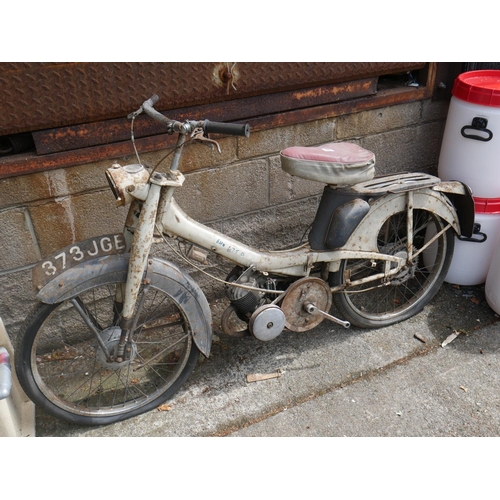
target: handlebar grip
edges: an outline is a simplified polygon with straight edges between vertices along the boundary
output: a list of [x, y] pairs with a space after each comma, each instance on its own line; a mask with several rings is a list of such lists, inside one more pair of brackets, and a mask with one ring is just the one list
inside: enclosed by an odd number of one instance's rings
[[207, 133], [215, 133], [231, 135], [249, 137], [250, 133], [250, 128], [249, 124], [235, 124], [231, 123], [213, 122], [206, 119], [203, 123], [203, 130]]
[[154, 105], [159, 101], [159, 97], [155, 94], [144, 102], [142, 106], [143, 111], [149, 116], [154, 119], [169, 126], [175, 125], [177, 122], [168, 118], [161, 113], [154, 109]]
[[145, 103], [149, 104], [150, 106], [154, 106], [159, 100], [159, 96], [155, 94], [153, 94]]

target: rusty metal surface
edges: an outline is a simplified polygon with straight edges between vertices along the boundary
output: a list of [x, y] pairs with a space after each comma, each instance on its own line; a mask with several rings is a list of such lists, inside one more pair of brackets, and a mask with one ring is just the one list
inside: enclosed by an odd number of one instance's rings
[[[261, 130], [339, 116], [345, 114], [373, 109], [430, 98], [432, 94], [432, 88], [428, 86], [417, 89], [409, 87], [392, 91], [377, 92], [377, 95], [363, 98], [332, 103], [252, 118], [248, 120], [253, 132]], [[0, 161], [0, 179], [52, 169], [62, 168], [94, 162], [106, 159], [115, 159], [125, 156], [133, 155], [134, 151], [130, 140], [116, 142], [57, 153], [42, 155], [31, 153], [3, 157]], [[174, 137], [163, 134], [136, 139], [137, 147], [142, 153], [175, 146]], [[216, 110], [212, 116], [217, 117]], [[203, 112], [203, 117], [208, 114]], [[189, 166], [185, 171], [190, 171]]]
[[288, 90], [349, 81], [380, 75], [408, 71], [424, 67], [425, 63], [239, 63], [102, 63], [14, 63], [0, 63], [0, 136], [18, 133], [92, 122], [121, 117], [125, 115], [154, 93], [160, 95], [162, 104], [159, 110], [165, 110], [216, 102]]
[[[245, 98], [207, 105], [170, 110], [164, 113], [170, 118], [180, 121], [190, 119], [208, 119], [222, 122], [247, 120], [252, 117], [288, 112], [294, 109], [300, 109], [372, 95], [376, 94], [376, 78], [365, 79], [316, 87], [312, 89], [301, 89]], [[39, 131], [32, 133], [38, 154], [47, 154], [121, 141], [130, 140], [130, 121], [124, 117], [116, 119]], [[165, 133], [165, 127], [145, 115], [137, 117], [134, 126], [134, 136], [138, 138]], [[164, 100], [160, 99], [157, 108], [161, 108]]]
[[329, 287], [324, 281], [319, 278], [313, 277], [305, 277], [293, 283], [289, 288], [281, 304], [281, 307], [285, 314], [286, 320], [286, 326], [289, 330], [299, 332], [307, 331], [313, 328], [323, 321], [323, 316], [319, 315], [312, 315], [308, 313], [305, 307], [309, 302], [322, 311], [329, 311], [332, 304], [332, 294]]

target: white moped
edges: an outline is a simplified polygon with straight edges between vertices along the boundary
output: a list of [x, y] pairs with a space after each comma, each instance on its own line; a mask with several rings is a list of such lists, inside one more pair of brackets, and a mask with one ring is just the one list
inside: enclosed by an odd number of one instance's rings
[[[236, 264], [224, 281], [230, 304], [222, 316], [222, 330], [231, 336], [252, 335], [261, 341], [270, 341], [286, 330], [306, 332], [326, 319], [347, 327], [381, 327], [407, 319], [421, 310], [435, 296], [447, 273], [453, 253], [455, 235], [472, 236], [475, 210], [469, 188], [459, 182], [442, 182], [432, 175], [413, 173], [374, 177], [375, 154], [354, 144], [342, 142], [312, 147], [290, 147], [281, 152], [282, 168], [289, 174], [324, 183], [325, 188], [306, 242], [285, 251], [260, 251], [193, 220], [180, 209], [173, 196], [185, 179], [178, 169], [183, 148], [190, 140], [216, 142], [208, 138], [208, 133], [249, 136], [249, 126], [206, 121], [172, 121], [154, 109], [158, 96], [151, 97], [132, 115], [132, 132], [135, 117], [143, 112], [164, 124], [168, 132], [179, 135], [169, 170], [162, 173], [144, 167], [140, 162], [125, 166], [114, 164], [105, 172], [118, 205], [130, 205], [123, 233], [103, 236], [73, 244], [38, 262], [32, 273], [39, 303], [28, 316], [19, 335], [15, 364], [22, 387], [35, 403], [58, 418], [80, 424], [93, 425], [108, 424], [149, 411], [171, 398], [193, 372], [200, 353], [209, 356], [212, 334], [210, 307], [201, 289], [190, 275], [171, 262], [149, 255], [155, 239], [182, 242], [188, 251], [181, 253], [182, 259], [203, 261], [203, 252], [212, 252]], [[330, 311], [333, 301], [340, 319]]]

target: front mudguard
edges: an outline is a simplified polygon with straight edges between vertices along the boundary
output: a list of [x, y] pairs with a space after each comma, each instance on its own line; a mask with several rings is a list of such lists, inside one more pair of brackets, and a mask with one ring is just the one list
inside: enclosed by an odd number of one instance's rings
[[[209, 356], [212, 339], [212, 328], [211, 311], [204, 293], [192, 278], [173, 264], [158, 258], [150, 258], [145, 277], [153, 288], [159, 289], [169, 294], [190, 320], [194, 342], [198, 348], [205, 356]], [[121, 254], [97, 257], [67, 270], [41, 288], [36, 297], [44, 303], [53, 304], [67, 300], [76, 296], [95, 286], [110, 284], [126, 280], [128, 270], [129, 254]]]

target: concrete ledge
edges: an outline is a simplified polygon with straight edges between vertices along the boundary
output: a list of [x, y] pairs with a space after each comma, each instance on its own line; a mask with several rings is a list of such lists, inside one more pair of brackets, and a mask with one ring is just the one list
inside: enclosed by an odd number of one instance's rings
[[[18, 381], [14, 368], [12, 368], [12, 387], [10, 396], [4, 400], [0, 400], [0, 437], [35, 437], [35, 405], [31, 402], [22, 389]], [[8, 350], [10, 357], [12, 367], [14, 356], [14, 350], [0, 317], [0, 346], [4, 347]]]

